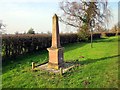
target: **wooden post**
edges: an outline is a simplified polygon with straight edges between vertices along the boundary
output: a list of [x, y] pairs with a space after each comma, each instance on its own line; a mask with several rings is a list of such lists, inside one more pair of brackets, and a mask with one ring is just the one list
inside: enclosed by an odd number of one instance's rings
[[64, 74], [63, 73], [63, 68], [60, 68], [60, 75]]
[[36, 68], [35, 67], [35, 63], [33, 61], [32, 63], [32, 69]]

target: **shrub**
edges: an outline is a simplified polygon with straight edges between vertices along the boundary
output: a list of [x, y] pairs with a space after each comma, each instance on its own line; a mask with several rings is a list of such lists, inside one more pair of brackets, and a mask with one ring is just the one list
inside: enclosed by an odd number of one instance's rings
[[28, 34], [35, 34], [35, 32], [33, 28], [30, 28], [27, 33]]
[[87, 41], [89, 38], [90, 37], [90, 33], [88, 29], [88, 25], [84, 24], [83, 26], [82, 24], [82, 27], [78, 29], [78, 34], [77, 32], [78, 36], [78, 41]]

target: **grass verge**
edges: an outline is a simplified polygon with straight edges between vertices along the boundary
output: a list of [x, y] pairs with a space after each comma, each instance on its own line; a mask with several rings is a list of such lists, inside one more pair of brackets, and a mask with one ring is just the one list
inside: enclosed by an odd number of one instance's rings
[[[77, 60], [81, 65], [81, 66], [74, 68], [70, 70], [61, 77], [60, 75], [49, 74], [49, 73], [41, 71], [37, 71], [35, 72], [31, 71], [31, 63], [34, 62], [38, 64], [41, 64], [48, 61], [48, 54], [47, 50], [45, 50], [35, 53], [25, 55], [20, 57], [15, 60], [9, 60], [8, 62], [4, 63], [3, 62], [2, 73], [2, 87], [5, 88], [118, 88], [118, 57], [120, 57], [120, 56], [118, 53], [118, 37], [110, 37], [108, 38], [107, 38], [96, 40], [93, 41], [93, 48], [90, 47], [90, 43], [84, 42], [86, 43], [75, 43], [64, 45], [65, 48], [64, 53], [64, 61], [68, 61], [70, 62], [75, 61]], [[119, 42], [120, 44], [120, 39]]]

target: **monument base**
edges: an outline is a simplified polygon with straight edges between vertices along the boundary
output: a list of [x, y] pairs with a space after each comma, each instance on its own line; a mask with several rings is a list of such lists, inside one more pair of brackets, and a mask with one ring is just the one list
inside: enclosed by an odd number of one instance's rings
[[61, 66], [62, 68], [64, 64], [62, 63], [64, 63], [63, 60], [64, 62], [63, 58], [64, 60], [63, 55], [63, 50], [64, 48], [63, 47], [57, 48], [56, 48], [50, 47], [52, 48], [47, 48], [47, 49], [49, 52], [49, 57], [48, 68], [59, 69]]
[[56, 64], [48, 62], [48, 68], [56, 69], [60, 69], [60, 68], [64, 67], [64, 63], [60, 64]]
[[[36, 70], [40, 70], [47, 71], [51, 73], [60, 74], [60, 69], [55, 69], [50, 66], [53, 66], [55, 65], [51, 65], [47, 63], [43, 63], [45, 64], [40, 65], [34, 69]], [[64, 62], [64, 67], [62, 67], [63, 73], [65, 73], [71, 69], [72, 68], [80, 66], [80, 64], [78, 63], [74, 64], [76, 63], [68, 62]], [[51, 67], [49, 69], [48, 66], [49, 66]]]

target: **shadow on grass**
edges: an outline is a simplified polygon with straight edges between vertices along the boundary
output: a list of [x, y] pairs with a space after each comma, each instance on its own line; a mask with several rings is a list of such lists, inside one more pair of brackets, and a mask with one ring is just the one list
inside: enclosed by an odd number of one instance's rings
[[47, 54], [47, 50], [41, 50], [43, 51], [31, 52], [33, 53], [28, 53], [21, 55], [18, 56], [14, 58], [15, 57], [11, 58], [12, 57], [4, 59], [4, 61], [2, 61], [2, 65], [4, 66], [8, 65], [12, 63], [15, 63], [16, 61], [16, 63], [20, 61], [20, 62], [26, 60], [24, 59], [28, 59], [33, 58], [33, 60], [36, 56], [40, 55]]
[[98, 42], [113, 42], [120, 41], [116, 38], [112, 38], [106, 37], [107, 38], [102, 38], [93, 40], [93, 42], [97, 43]]
[[40, 58], [38, 58], [42, 56], [41, 60], [42, 58], [44, 62], [45, 61], [47, 60], [46, 55], [47, 57], [47, 50], [43, 50], [41, 51], [31, 53], [27, 53], [23, 55], [21, 55], [16, 58], [10, 58], [6, 59], [3, 63], [2, 61], [2, 72], [3, 74], [15, 68], [18, 69], [22, 66], [23, 67], [27, 67], [32, 65], [32, 62], [36, 62], [35, 63], [39, 62]]
[[97, 59], [88, 59], [84, 61], [80, 61], [81, 66], [82, 65], [87, 64], [94, 63], [98, 61], [101, 61], [113, 58], [118, 57], [120, 56], [120, 55], [115, 55], [113, 56], [105, 57]]
[[105, 57], [97, 59], [89, 59], [82, 61], [75, 60], [73, 61], [68, 62], [70, 63], [74, 63], [82, 65], [86, 64], [95, 63], [95, 62], [105, 60], [117, 57], [119, 57], [120, 55], [115, 55], [113, 56]]
[[[67, 62], [69, 61], [65, 62], [68, 63], [77, 64], [81, 66], [82, 65], [86, 65], [91, 63], [95, 63], [99, 61], [107, 60], [113, 58], [120, 57], [120, 55], [115, 55], [113, 56], [105, 57], [97, 59], [88, 59], [84, 61], [81, 61], [75, 60]], [[70, 69], [67, 73], [64, 73], [65, 78], [67, 74], [70, 75], [70, 73], [79, 72], [76, 68], [76, 70], [73, 68], [74, 69]]]

